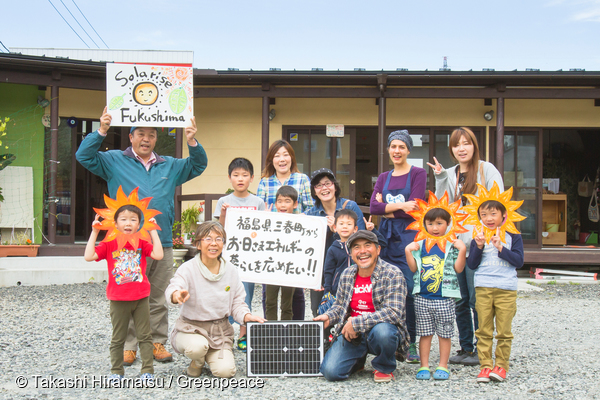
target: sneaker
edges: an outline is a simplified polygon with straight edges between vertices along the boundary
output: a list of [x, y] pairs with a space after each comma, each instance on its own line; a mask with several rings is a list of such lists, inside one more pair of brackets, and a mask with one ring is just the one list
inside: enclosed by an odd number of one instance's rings
[[110, 386], [118, 386], [124, 377], [123, 375], [116, 374], [112, 374], [108, 376], [107, 380]]
[[489, 378], [497, 382], [501, 382], [505, 380], [506, 378], [506, 374], [507, 374], [506, 370], [501, 367], [495, 366], [489, 374]]
[[456, 352], [458, 353], [457, 354], [449, 358], [449, 363], [452, 364], [462, 364], [462, 361], [469, 356], [469, 352], [466, 351], [462, 349]]
[[126, 366], [130, 366], [135, 362], [136, 358], [136, 351], [128, 350], [124, 350], [124, 358], [123, 365]]
[[418, 355], [417, 348], [415, 343], [411, 343], [409, 347], [408, 354], [407, 352], [406, 362], [411, 364], [420, 363], [420, 356]]
[[154, 359], [160, 362], [165, 362], [172, 361], [172, 354], [168, 352], [165, 348], [163, 344], [159, 343], [153, 343], [154, 349], [153, 348], [153, 353]]
[[374, 372], [374, 381], [377, 382], [389, 382], [394, 379], [394, 377], [392, 373], [387, 374], [385, 373], [380, 372], [376, 370]]
[[202, 366], [201, 366], [193, 360], [192, 359], [187, 369], [187, 375], [190, 377], [196, 378], [200, 376], [202, 372]]
[[247, 340], [246, 335], [243, 336], [238, 338], [237, 344], [237, 348], [241, 351], [245, 353], [247, 348]]
[[480, 372], [476, 379], [478, 380], [476, 381], [482, 383], [486, 383], [490, 382], [490, 374], [491, 370], [488, 368], [482, 368]]
[[469, 366], [475, 366], [480, 365], [480, 364], [477, 352], [467, 352], [467, 357], [464, 358], [461, 362], [462, 365]]
[[154, 375], [150, 373], [144, 373], [143, 375], [142, 373], [138, 379], [142, 384], [145, 387], [149, 386], [153, 386], [154, 380]]

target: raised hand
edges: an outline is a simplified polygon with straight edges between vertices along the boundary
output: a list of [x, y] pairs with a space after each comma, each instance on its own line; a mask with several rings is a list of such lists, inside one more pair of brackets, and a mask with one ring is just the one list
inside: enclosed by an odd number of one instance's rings
[[434, 158], [435, 164], [432, 164], [428, 162], [427, 165], [428, 165], [433, 169], [435, 174], [440, 174], [443, 169], [442, 165], [440, 164], [436, 158], [435, 156]]
[[491, 243], [495, 246], [499, 253], [500, 252], [501, 252], [503, 247], [501, 239], [499, 235], [500, 235], [500, 229], [498, 228], [496, 229], [496, 233], [491, 239]]
[[453, 243], [454, 247], [459, 250], [459, 251], [464, 249], [466, 252], [466, 247], [465, 243], [461, 240], [460, 239], [456, 239]]
[[332, 216], [327, 216], [327, 224], [330, 230], [333, 231], [334, 229], [335, 222], [335, 218]]
[[197, 132], [197, 129], [195, 121], [195, 117], [191, 117], [191, 121], [192, 125], [185, 128], [185, 134], [187, 139], [188, 145], [193, 146], [197, 145], [196, 144], [195, 136]]
[[96, 214], [95, 217], [94, 221], [92, 223], [92, 230], [97, 233], [99, 232], [99, 229], [96, 227], [101, 225], [101, 223], [99, 219], [100, 217], [100, 215]]
[[367, 230], [371, 231], [373, 230], [375, 226], [374, 223], [371, 222], [372, 216], [370, 216], [368, 221], [363, 217], [365, 224]]
[[112, 116], [108, 113], [108, 109], [106, 106], [103, 111], [102, 115], [100, 118], [100, 122], [101, 124], [99, 129], [98, 130], [100, 134], [106, 135], [108, 130], [110, 127], [112, 119]]
[[477, 228], [476, 227], [476, 231], [477, 233], [474, 239], [479, 249], [483, 249], [483, 248], [485, 244], [485, 237], [483, 233], [483, 229]]

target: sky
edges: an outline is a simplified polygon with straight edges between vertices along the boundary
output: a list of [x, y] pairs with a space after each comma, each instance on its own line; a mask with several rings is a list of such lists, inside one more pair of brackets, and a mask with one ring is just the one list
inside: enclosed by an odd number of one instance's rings
[[[600, 0], [545, 0], [447, 1], [429, 0], [347, 1], [280, 0], [228, 1], [182, 0], [178, 1], [140, 0], [32, 0], [4, 2], [0, 40], [5, 47], [88, 48], [106, 48], [102, 39], [110, 49], [157, 50], [194, 50], [194, 67], [222, 70], [229, 68], [264, 70], [271, 68], [306, 70], [321, 68], [325, 70], [352, 70], [357, 67], [372, 70], [395, 70], [402, 67], [411, 70], [437, 70], [443, 66], [443, 56], [447, 57], [448, 67], [454, 71], [480, 70], [493, 67], [496, 71], [524, 70], [530, 68], [551, 71], [581, 68], [591, 71], [600, 71]], [[83, 40], [79, 38], [55, 10], [53, 4]], [[78, 10], [76, 4], [99, 34], [99, 38]], [[68, 10], [75, 16], [91, 38], [79, 26]]]

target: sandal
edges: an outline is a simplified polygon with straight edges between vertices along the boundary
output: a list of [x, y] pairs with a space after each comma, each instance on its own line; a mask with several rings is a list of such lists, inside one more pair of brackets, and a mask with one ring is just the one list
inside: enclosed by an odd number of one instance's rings
[[431, 377], [430, 369], [427, 367], [422, 367], [417, 371], [416, 378], [418, 380], [429, 380]]
[[433, 376], [435, 380], [448, 380], [450, 375], [450, 374], [449, 370], [443, 367], [438, 366], [435, 371]]
[[246, 335], [243, 336], [238, 338], [237, 345], [238, 349], [243, 352], [246, 352], [247, 345], [246, 340]]

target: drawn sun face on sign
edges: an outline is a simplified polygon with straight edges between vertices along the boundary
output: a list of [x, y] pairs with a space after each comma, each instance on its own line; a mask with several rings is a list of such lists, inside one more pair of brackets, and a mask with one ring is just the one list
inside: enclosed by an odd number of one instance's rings
[[134, 88], [133, 97], [136, 102], [141, 105], [152, 105], [157, 101], [158, 97], [159, 91], [157, 87], [154, 83], [150, 82], [143, 82], [137, 84]]

